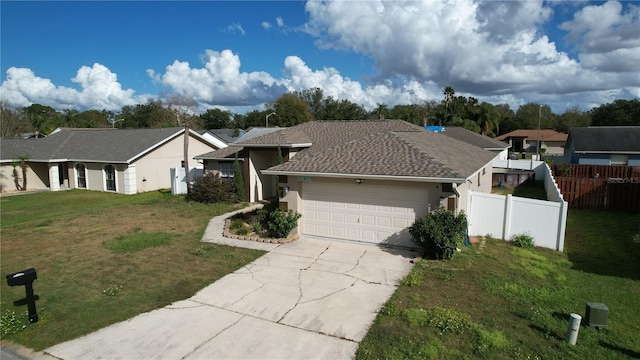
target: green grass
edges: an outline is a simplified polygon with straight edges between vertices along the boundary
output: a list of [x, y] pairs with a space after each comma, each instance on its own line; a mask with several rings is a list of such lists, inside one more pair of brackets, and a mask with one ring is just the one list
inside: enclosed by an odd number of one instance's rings
[[[402, 282], [396, 292], [384, 307], [357, 351], [357, 359], [619, 359], [640, 358], [640, 265], [640, 243], [633, 240], [640, 227], [640, 214], [612, 213], [570, 209], [564, 253], [539, 248], [525, 249], [500, 240], [488, 239], [482, 251], [477, 244], [456, 254], [451, 261], [420, 261]], [[609, 309], [608, 328], [599, 330], [581, 326], [576, 346], [566, 344], [565, 337], [570, 313], [585, 315], [586, 302], [605, 303]]]
[[103, 246], [115, 252], [132, 252], [141, 251], [148, 248], [170, 244], [173, 237], [177, 236], [177, 234], [163, 233], [161, 232], [149, 233], [138, 231], [123, 236], [119, 236], [113, 239], [103, 242]]
[[1, 231], [0, 264], [3, 278], [7, 274], [33, 267], [37, 270], [38, 278], [34, 283], [39, 322], [27, 325], [26, 307], [13, 304], [26, 296], [24, 286], [10, 287], [4, 281], [0, 294], [1, 300], [2, 338], [39, 350], [188, 297], [212, 282], [252, 261], [264, 252], [201, 242], [202, 235], [211, 217], [233, 210], [238, 207], [226, 204], [202, 204], [186, 202], [182, 196], [174, 196], [165, 191], [125, 195], [75, 190], [60, 192], [49, 192], [0, 198]]
[[526, 182], [515, 187], [507, 186], [502, 187], [504, 188], [494, 187], [492, 189], [492, 193], [502, 195], [506, 195], [510, 194], [514, 196], [542, 200], [547, 200], [546, 195], [546, 191], [544, 187], [544, 182], [540, 181], [532, 182]]

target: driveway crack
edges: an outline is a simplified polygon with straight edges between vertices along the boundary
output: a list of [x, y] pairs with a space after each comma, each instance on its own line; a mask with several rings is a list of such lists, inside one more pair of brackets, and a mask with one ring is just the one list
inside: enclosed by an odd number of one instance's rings
[[182, 359], [184, 359], [195, 353], [197, 351], [203, 346], [211, 341], [217, 337], [222, 333], [226, 331], [240, 322], [245, 316], [244, 315], [240, 317], [234, 322], [228, 326], [222, 329], [211, 337], [205, 341], [200, 344], [200, 345], [196, 347], [189, 353], [182, 357]]

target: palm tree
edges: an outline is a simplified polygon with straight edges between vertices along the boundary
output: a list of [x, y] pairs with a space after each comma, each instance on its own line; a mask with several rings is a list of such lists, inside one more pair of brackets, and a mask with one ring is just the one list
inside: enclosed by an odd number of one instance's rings
[[[480, 129], [481, 134], [485, 135], [489, 135], [497, 133], [498, 128], [499, 124], [499, 115], [492, 104], [484, 102], [479, 105], [477, 122]], [[494, 129], [496, 130], [494, 133]]]
[[382, 103], [377, 103], [377, 107], [375, 111], [376, 115], [377, 113], [380, 120], [384, 120], [385, 118], [385, 114], [389, 113], [388, 112], [388, 107], [386, 104]]

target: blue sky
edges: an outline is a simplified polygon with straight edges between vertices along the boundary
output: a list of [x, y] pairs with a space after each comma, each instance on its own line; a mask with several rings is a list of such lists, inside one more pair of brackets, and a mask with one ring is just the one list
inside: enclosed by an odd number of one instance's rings
[[201, 109], [217, 107], [237, 112], [259, 109], [286, 92], [321, 87], [326, 96], [353, 101], [371, 109], [381, 102], [390, 106], [443, 99], [442, 88], [452, 85], [457, 93], [493, 103], [507, 103], [514, 109], [530, 101], [549, 105], [558, 113], [575, 106], [585, 110], [621, 98], [628, 99], [640, 97], [640, 29], [638, 2], [487, 1], [461, 0], [445, 3], [433, 0], [421, 1], [219, 1], [106, 1], [39, 2], [0, 1], [1, 56], [0, 98], [17, 107], [38, 103], [61, 110], [69, 108], [119, 111], [123, 106], [141, 103], [173, 93], [191, 96], [201, 104]]

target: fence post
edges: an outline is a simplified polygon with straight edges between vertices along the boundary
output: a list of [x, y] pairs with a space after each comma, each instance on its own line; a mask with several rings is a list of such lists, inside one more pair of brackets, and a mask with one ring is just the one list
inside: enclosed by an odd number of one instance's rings
[[557, 228], [556, 251], [563, 251], [565, 236], [566, 226], [566, 222], [568, 210], [568, 202], [561, 199], [560, 203], [558, 224]]
[[512, 195], [509, 194], [505, 196], [505, 211], [504, 218], [502, 239], [504, 240], [508, 240], [510, 236], [511, 227], [512, 209], [511, 211], [512, 205]]

